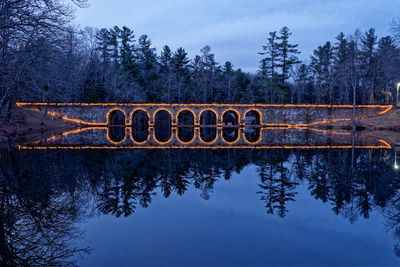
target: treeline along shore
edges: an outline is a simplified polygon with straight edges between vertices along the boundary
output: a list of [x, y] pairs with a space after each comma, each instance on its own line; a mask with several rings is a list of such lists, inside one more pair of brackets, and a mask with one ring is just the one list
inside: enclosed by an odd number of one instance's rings
[[68, 2], [56, 0], [14, 1], [7, 0], [0, 3], [0, 117], [3, 123], [15, 123], [19, 120], [14, 104], [19, 101], [66, 102], [213, 103], [274, 103], [375, 104], [394, 103], [396, 99], [396, 85], [400, 78], [400, 52], [398, 44], [400, 40], [400, 19], [393, 19], [391, 35], [378, 37], [373, 28], [364, 32], [357, 30], [351, 34], [340, 33], [330, 41], [317, 47], [306, 63], [299, 61], [298, 44], [292, 43], [290, 30], [287, 26], [266, 33], [265, 41], [255, 53], [259, 53], [258, 72], [246, 73], [230, 62], [219, 62], [209, 45], [204, 46], [194, 58], [189, 58], [186, 50], [182, 47], [173, 50], [166, 44], [159, 52], [154, 48], [149, 37], [145, 34], [141, 35], [126, 26], [99, 29], [74, 26], [73, 16], [76, 8], [86, 7], [86, 0]]

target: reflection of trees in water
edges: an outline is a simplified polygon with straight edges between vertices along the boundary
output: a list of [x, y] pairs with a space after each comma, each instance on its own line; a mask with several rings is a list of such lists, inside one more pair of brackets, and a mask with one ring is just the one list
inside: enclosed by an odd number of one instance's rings
[[317, 153], [309, 153], [306, 165], [304, 167], [304, 159], [296, 157], [294, 166], [307, 174], [305, 179], [309, 185], [310, 192], [316, 199], [320, 199], [324, 202], [330, 202], [333, 206], [332, 210], [337, 214], [341, 214], [352, 221], [356, 220], [358, 216], [362, 216], [367, 219], [373, 207], [385, 207], [398, 189], [400, 188], [395, 181], [399, 181], [399, 177], [392, 169], [388, 162], [383, 160], [385, 151], [381, 150], [365, 151], [360, 150], [356, 152], [354, 162], [354, 169], [351, 165], [351, 150], [330, 150]]
[[[17, 153], [0, 151], [0, 266], [56, 266], [73, 265], [77, 255], [89, 252], [88, 248], [80, 248], [75, 245], [76, 240], [82, 236], [82, 232], [75, 227], [75, 223], [82, 218], [84, 205], [83, 197], [73, 184], [68, 184], [66, 180], [59, 179], [56, 170], [61, 166], [52, 166], [50, 157], [39, 157], [35, 155], [20, 157]], [[46, 166], [40, 161], [48, 160]]]
[[263, 200], [268, 213], [273, 214], [275, 210], [279, 217], [283, 217], [287, 214], [286, 202], [291, 201], [295, 201], [294, 197], [298, 193], [294, 191], [298, 183], [292, 180], [289, 170], [283, 165], [287, 160], [288, 153], [283, 153], [280, 151], [277, 153], [272, 154], [264, 160], [259, 162], [259, 166], [258, 170], [260, 179], [260, 185], [261, 191], [256, 193], [261, 194], [261, 200]]
[[[153, 196], [159, 191], [166, 197], [175, 194], [183, 195], [191, 184], [200, 191], [200, 195], [205, 199], [209, 198], [216, 182], [221, 179], [229, 180], [234, 172], [239, 173], [246, 165], [256, 164], [259, 177], [259, 195], [268, 213], [284, 217], [288, 211], [287, 204], [296, 200], [296, 186], [301, 183], [307, 183], [311, 195], [320, 200], [331, 204], [333, 212], [348, 218], [352, 223], [360, 216], [368, 218], [370, 211], [375, 208], [385, 208], [388, 224], [395, 234], [396, 238], [400, 241], [400, 196], [398, 192], [400, 187], [399, 175], [392, 170], [385, 150], [356, 150], [353, 162], [350, 150], [229, 150], [145, 150], [123, 151], [19, 151], [15, 154], [3, 151], [2, 158], [8, 158], [1, 162], [1, 197], [2, 221], [1, 236], [26, 235], [24, 231], [15, 227], [30, 229], [33, 240], [41, 240], [29, 255], [40, 254], [45, 246], [51, 247], [50, 242], [46, 240], [62, 244], [60, 252], [65, 258], [82, 250], [73, 247], [73, 240], [81, 235], [73, 226], [89, 207], [84, 203], [91, 203], [102, 213], [117, 216], [130, 216], [138, 206], [146, 207], [150, 205]], [[7, 243], [3, 259], [16, 258], [9, 253], [17, 250]], [[52, 235], [45, 240], [38, 237], [47, 235]], [[23, 248], [27, 249], [27, 245], [19, 245], [18, 249]], [[20, 221], [21, 225], [15, 225], [15, 221]]]
[[394, 240], [395, 244], [394, 247], [394, 251], [396, 255], [400, 257], [400, 192], [396, 192], [396, 194], [391, 201], [391, 202], [386, 209], [386, 226], [388, 230], [392, 232], [394, 236]]

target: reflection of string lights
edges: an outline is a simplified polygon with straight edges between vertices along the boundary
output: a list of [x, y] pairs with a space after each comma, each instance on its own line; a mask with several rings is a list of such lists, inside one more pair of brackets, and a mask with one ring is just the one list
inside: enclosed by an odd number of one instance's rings
[[[230, 144], [234, 144], [238, 142], [240, 138], [240, 136], [241, 128], [238, 128], [237, 131], [238, 131], [237, 134], [236, 139], [232, 140], [234, 141], [229, 141], [224, 138], [223, 134], [224, 128], [222, 128], [221, 133], [222, 139], [225, 143]], [[236, 136], [236, 133], [235, 134]]]
[[299, 127], [299, 129], [305, 129], [310, 130], [316, 132], [327, 134], [334, 135], [351, 135], [351, 133], [347, 132], [340, 132], [333, 130], [322, 129], [312, 128], [305, 127], [303, 128], [304, 127]]
[[173, 128], [169, 128], [170, 132], [169, 134], [169, 138], [165, 141], [161, 141], [157, 139], [156, 135], [156, 131], [154, 127], [153, 129], [153, 133], [152, 137], [153, 135], [153, 140], [157, 143], [161, 145], [164, 145], [169, 143], [173, 138]]
[[200, 142], [204, 144], [210, 144], [208, 145], [215, 143], [218, 138], [218, 128], [216, 127], [201, 127], [204, 129], [208, 128], [211, 129], [215, 129], [215, 135], [214, 139], [210, 141], [206, 141], [202, 138], [201, 134], [201, 130], [200, 128], [198, 132], [199, 140]]
[[[72, 134], [77, 134], [88, 130], [101, 129], [108, 129], [104, 127], [88, 127], [86, 128], [82, 128], [71, 130], [66, 131], [58, 135], [53, 136], [46, 139], [46, 142], [55, 141], [60, 139], [65, 136]], [[38, 144], [43, 141], [41, 140], [39, 140], [37, 141], [33, 142], [30, 144], [34, 145]]]
[[179, 138], [179, 131], [180, 129], [184, 129], [184, 127], [181, 127], [176, 129], [176, 134], [177, 140], [181, 143], [185, 145], [187, 144], [191, 144], [195, 139], [197, 135], [197, 133], [196, 135], [197, 129], [193, 127], [193, 135], [189, 141], [184, 141]]
[[[218, 130], [214, 127], [216, 131], [215, 139], [209, 142], [202, 140], [200, 132], [200, 127], [194, 127], [194, 131], [192, 139], [187, 142], [181, 141], [178, 136], [177, 127], [171, 128], [171, 134], [169, 139], [165, 142], [159, 141], [155, 138], [155, 132], [153, 127], [150, 128], [147, 140], [141, 143], [133, 141], [137, 148], [160, 147], [169, 147], [180, 146], [188, 148], [205, 147], [212, 148], [216, 147], [247, 148], [254, 148], [258, 147], [267, 148], [327, 148], [331, 147], [334, 148], [352, 148], [352, 145], [340, 146], [284, 146], [286, 145], [278, 146], [255, 145], [261, 142], [264, 130], [265, 131], [277, 129], [282, 130], [288, 130], [284, 127], [270, 128], [259, 128], [260, 133], [258, 139], [253, 142], [248, 141], [244, 133], [241, 134], [241, 128], [237, 127], [237, 138], [233, 141], [228, 141], [224, 139], [222, 134], [223, 128]], [[112, 144], [117, 145], [121, 145], [125, 142], [128, 135], [132, 136], [134, 134], [128, 132], [133, 130], [129, 127], [125, 127], [125, 135], [123, 140], [118, 142], [112, 140], [110, 136], [110, 127], [87, 127], [84, 128], [67, 131], [59, 135], [53, 136], [46, 139], [46, 143], [49, 142], [58, 140], [63, 137], [68, 135], [81, 133], [90, 130], [107, 130], [106, 139]], [[355, 148], [381, 148], [390, 149], [391, 145], [385, 140], [373, 138], [373, 137], [361, 135], [366, 138], [372, 139], [382, 144], [383, 145], [369, 146], [355, 146]], [[303, 128], [298, 128], [302, 130], [310, 130], [323, 133], [323, 134], [338, 135], [350, 135], [352, 134], [347, 132], [341, 133], [334, 131]], [[245, 142], [251, 145], [233, 145], [241, 139], [241, 136]], [[39, 144], [44, 141], [35, 141], [28, 147], [40, 147]], [[152, 137], [152, 141], [157, 143], [154, 145], [143, 145], [147, 142], [150, 142], [150, 134]], [[219, 144], [215, 146], [213, 144], [218, 139], [225, 143], [225, 146]], [[197, 140], [204, 145], [192, 144]], [[173, 138], [176, 143], [168, 145]], [[173, 133], [175, 133], [175, 140], [174, 138]], [[117, 146], [120, 147], [127, 147], [125, 146]]]
[[[109, 126], [107, 129], [107, 140], [111, 143], [116, 145], [124, 143], [126, 141], [128, 134], [129, 136], [128, 131], [128, 127], [124, 127], [125, 134], [123, 139], [120, 141], [113, 141], [110, 135], [111, 135], [111, 130]], [[117, 128], [121, 128], [123, 127], [119, 127]]]
[[[64, 149], [82, 149], [80, 150], [89, 149], [108, 149], [112, 150], [127, 149], [350, 149], [354, 147], [350, 145], [333, 146], [335, 145], [325, 146], [288, 146], [284, 145], [280, 146], [263, 146], [265, 145], [257, 146], [246, 145], [214, 146], [179, 146], [175, 145], [155, 146], [84, 146], [86, 145], [80, 146], [25, 146], [21, 145], [16, 147], [21, 150], [27, 150]], [[389, 149], [389, 147], [385, 146], [354, 146], [355, 149]]]
[[[251, 141], [247, 140], [246, 135], [245, 131], [244, 133], [243, 131], [243, 137], [242, 135], [243, 140], [244, 140], [249, 144], [255, 144], [259, 143], [262, 139], [262, 129], [255, 129], [256, 132], [258, 130], [259, 132], [259, 136], [257, 140], [253, 141]], [[253, 128], [251, 127], [250, 127], [248, 128]]]

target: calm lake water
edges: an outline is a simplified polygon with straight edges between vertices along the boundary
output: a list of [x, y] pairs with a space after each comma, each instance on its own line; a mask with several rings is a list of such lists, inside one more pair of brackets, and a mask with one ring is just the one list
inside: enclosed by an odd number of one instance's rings
[[1, 259], [8, 264], [64, 264], [73, 263], [83, 266], [253, 266], [286, 265], [400, 265], [400, 171], [395, 170], [395, 151], [388, 149], [198, 149], [78, 150], [19, 150], [12, 146], [5, 146], [0, 153], [0, 217]]

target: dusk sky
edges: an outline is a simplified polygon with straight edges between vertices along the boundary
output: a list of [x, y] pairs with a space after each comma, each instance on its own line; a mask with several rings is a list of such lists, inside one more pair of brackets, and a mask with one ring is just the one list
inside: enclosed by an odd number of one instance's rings
[[236, 68], [241, 68], [245, 71], [255, 72], [261, 57], [258, 53], [265, 42], [269, 32], [277, 30], [286, 25], [292, 30], [292, 43], [298, 43], [301, 52], [300, 59], [307, 60], [317, 46], [329, 41], [333, 42], [336, 35], [342, 31], [346, 34], [352, 34], [357, 27], [363, 32], [374, 26], [379, 37], [389, 34], [390, 23], [395, 17], [400, 15], [400, 0], [324, 0], [250, 0], [246, 1], [210, 0], [195, 1], [183, 0], [173, 0], [165, 1], [161, 0], [143, 1], [117, 0], [90, 0], [90, 7], [77, 11], [76, 22], [82, 26], [90, 26], [99, 28], [125, 25], [134, 30], [136, 38], [142, 34], [147, 34], [159, 53], [163, 45], [167, 44], [174, 50], [181, 46], [189, 52], [190, 58], [200, 53], [200, 49], [206, 45], [210, 45], [217, 61], [222, 64], [229, 59]]

